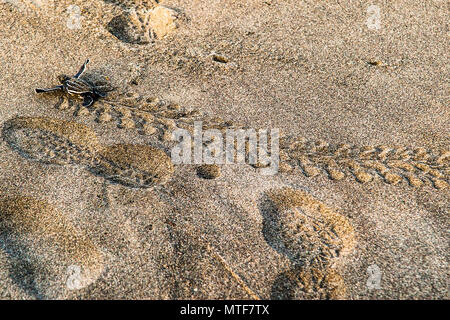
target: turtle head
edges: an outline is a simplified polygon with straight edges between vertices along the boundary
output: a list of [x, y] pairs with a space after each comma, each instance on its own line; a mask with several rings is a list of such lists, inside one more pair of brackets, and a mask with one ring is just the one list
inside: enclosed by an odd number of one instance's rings
[[59, 79], [60, 83], [64, 83], [66, 81], [70, 79], [71, 78], [66, 75], [63, 74], [58, 76], [58, 81]]

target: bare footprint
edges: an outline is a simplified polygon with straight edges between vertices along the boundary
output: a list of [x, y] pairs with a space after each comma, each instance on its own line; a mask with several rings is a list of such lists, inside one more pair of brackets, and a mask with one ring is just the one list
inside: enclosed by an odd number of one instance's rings
[[19, 196], [10, 197], [0, 196], [0, 227], [1, 247], [8, 257], [10, 264], [10, 276], [23, 288], [38, 298], [63, 298], [72, 290], [78, 290], [86, 287], [96, 281], [103, 271], [103, 260], [102, 253], [88, 237], [73, 227], [71, 223], [59, 212], [46, 202], [35, 198]]

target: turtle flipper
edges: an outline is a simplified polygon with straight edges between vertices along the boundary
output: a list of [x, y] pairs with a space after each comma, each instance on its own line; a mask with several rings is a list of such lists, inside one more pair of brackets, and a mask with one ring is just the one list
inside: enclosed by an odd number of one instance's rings
[[99, 91], [100, 90], [95, 90], [95, 94], [100, 97], [103, 98], [105, 98], [107, 96], [107, 92]]
[[44, 88], [36, 88], [35, 91], [37, 93], [43, 93], [56, 91], [63, 90], [63, 86], [61, 85], [57, 86], [56, 86], [52, 88], [42, 89]]
[[75, 78], [79, 78], [85, 71], [90, 60], [88, 59], [87, 59], [78, 72], [74, 77]]
[[84, 95], [84, 100], [82, 104], [83, 107], [88, 107], [92, 105], [94, 101], [94, 97], [93, 99], [92, 95]]

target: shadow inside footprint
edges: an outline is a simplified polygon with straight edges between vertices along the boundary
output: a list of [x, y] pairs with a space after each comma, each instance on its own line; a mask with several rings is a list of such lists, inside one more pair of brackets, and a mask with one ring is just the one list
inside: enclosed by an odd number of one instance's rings
[[289, 253], [283, 242], [281, 235], [279, 216], [278, 217], [276, 207], [270, 199], [268, 195], [264, 195], [259, 204], [259, 210], [262, 215], [263, 219], [263, 228], [262, 232], [265, 240], [273, 249], [280, 253], [289, 257]]
[[279, 274], [275, 280], [272, 285], [270, 299], [273, 300], [294, 300], [294, 291], [297, 284], [289, 275], [292, 271], [288, 271]]
[[[19, 245], [21, 254], [11, 250], [9, 246], [6, 246], [4, 241], [0, 241], [0, 247], [4, 252], [8, 261], [8, 270], [10, 279], [20, 288], [31, 296], [37, 299], [44, 299], [35, 285], [35, 280], [38, 273], [33, 264], [21, 256], [26, 255], [27, 248]], [[13, 247], [18, 247], [17, 245], [13, 245]]]
[[107, 30], [118, 39], [126, 43], [135, 44], [142, 44], [147, 42], [143, 41], [137, 34], [130, 24], [128, 16], [126, 14], [122, 14], [115, 17], [109, 22], [107, 26]]

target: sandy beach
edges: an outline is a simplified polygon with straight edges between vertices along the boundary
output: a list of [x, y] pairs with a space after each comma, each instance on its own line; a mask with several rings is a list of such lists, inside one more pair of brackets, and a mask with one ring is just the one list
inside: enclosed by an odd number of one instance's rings
[[[234, 1], [154, 0], [0, 0], [0, 131], [0, 299], [297, 299], [449, 299], [450, 118], [448, 75], [448, 4], [444, 1], [335, 1], [263, 0]], [[265, 174], [268, 165], [259, 159], [251, 164], [251, 140], [246, 143], [243, 163], [207, 163], [205, 151], [220, 140], [219, 151], [225, 148], [227, 133], [239, 130], [255, 131], [259, 140], [266, 129], [273, 174]], [[190, 163], [175, 160], [173, 149], [187, 142]], [[60, 86], [54, 92], [36, 93], [34, 89]], [[199, 163], [195, 162], [196, 147], [201, 149]], [[63, 73], [73, 82], [59, 82]], [[183, 141], [174, 138], [178, 132], [184, 135]], [[81, 66], [89, 59], [85, 72]], [[217, 136], [207, 140], [206, 133]], [[258, 139], [258, 157], [262, 145]], [[199, 130], [203, 135], [196, 143]]]

